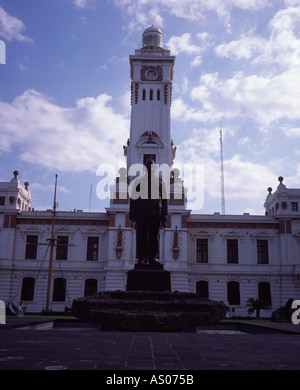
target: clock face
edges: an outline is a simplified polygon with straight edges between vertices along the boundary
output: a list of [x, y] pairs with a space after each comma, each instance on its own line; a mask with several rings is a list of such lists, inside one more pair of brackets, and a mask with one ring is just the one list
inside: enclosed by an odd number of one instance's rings
[[155, 80], [157, 78], [158, 74], [159, 73], [155, 70], [153, 69], [149, 69], [151, 70], [148, 70], [146, 74], [147, 78], [151, 80]]

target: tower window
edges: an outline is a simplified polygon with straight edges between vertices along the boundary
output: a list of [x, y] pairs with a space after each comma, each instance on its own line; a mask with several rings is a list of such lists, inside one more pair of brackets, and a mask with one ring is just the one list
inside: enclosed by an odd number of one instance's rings
[[298, 212], [298, 202], [291, 202], [291, 207], [292, 211]]
[[154, 100], [153, 99], [153, 90], [150, 90], [150, 101]]
[[154, 154], [144, 154], [143, 157], [143, 163], [146, 167], [146, 164], [148, 160], [153, 160], [156, 164], [156, 155]]
[[146, 91], [144, 88], [142, 91], [142, 100], [146, 100]]
[[160, 101], [160, 89], [158, 89], [157, 92], [157, 100]]

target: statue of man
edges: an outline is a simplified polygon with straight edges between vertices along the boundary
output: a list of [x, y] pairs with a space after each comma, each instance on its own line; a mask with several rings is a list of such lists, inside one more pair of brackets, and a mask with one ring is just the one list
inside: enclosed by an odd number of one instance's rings
[[149, 160], [146, 164], [146, 170], [144, 175], [135, 179], [134, 185], [135, 191], [135, 195], [130, 197], [130, 205], [129, 216], [132, 221], [135, 221], [136, 233], [136, 247], [137, 263], [140, 264], [152, 264], [157, 262], [156, 259], [158, 257], [159, 245], [159, 233], [160, 223], [164, 228], [166, 225], [168, 210], [168, 205], [166, 188], [162, 179], [155, 175], [155, 164], [153, 160]]

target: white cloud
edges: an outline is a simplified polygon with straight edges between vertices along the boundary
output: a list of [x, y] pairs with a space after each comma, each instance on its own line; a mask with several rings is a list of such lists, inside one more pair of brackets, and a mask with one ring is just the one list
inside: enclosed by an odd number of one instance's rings
[[173, 101], [172, 106], [172, 118], [176, 120], [187, 121], [191, 120], [203, 122], [206, 122], [212, 119], [212, 115], [211, 112], [205, 112], [204, 110], [200, 110], [197, 108], [190, 107], [187, 103], [184, 102], [182, 98], [178, 98]]
[[34, 90], [29, 90], [16, 98], [11, 104], [0, 102], [0, 119], [1, 127], [0, 150], [10, 152], [14, 146], [18, 147], [21, 159], [30, 163], [49, 168], [55, 168], [62, 171], [79, 172], [87, 170], [95, 170], [98, 164], [105, 162], [114, 163], [122, 148], [123, 144], [128, 137], [129, 127], [128, 119], [115, 112], [110, 106], [111, 97], [105, 94], [100, 95], [94, 99], [90, 97], [78, 100], [75, 108], [63, 108], [56, 105], [46, 96]]
[[[273, 122], [277, 120], [286, 118], [291, 120], [300, 119], [300, 89], [298, 81], [299, 77], [299, 70], [296, 68], [291, 68], [285, 72], [271, 77], [267, 77], [255, 75], [246, 76], [241, 72], [237, 73], [230, 79], [222, 80], [217, 73], [203, 75], [198, 86], [191, 90], [191, 98], [202, 103], [202, 115], [199, 113], [196, 117], [208, 120], [237, 117], [246, 113], [262, 127], [267, 127]], [[180, 115], [176, 118], [191, 119], [193, 110], [187, 106], [182, 105]]]
[[293, 128], [288, 125], [284, 126], [283, 125], [282, 129], [287, 138], [291, 138], [296, 137], [300, 137], [300, 127], [294, 128]]
[[[232, 157], [224, 158], [225, 196], [228, 209], [234, 208], [241, 199], [248, 201], [247, 209], [243, 208], [240, 212], [252, 212], [263, 214], [263, 205], [267, 192], [267, 188], [274, 180], [277, 177], [272, 162], [265, 164], [258, 162], [249, 161], [248, 159], [235, 153]], [[186, 163], [203, 164], [204, 170], [204, 182], [205, 198], [204, 207], [211, 200], [221, 199], [221, 183], [220, 179], [221, 173], [219, 156], [220, 150], [218, 129], [206, 130], [194, 129], [189, 140], [185, 141], [178, 145], [177, 156], [177, 160]]]
[[238, 140], [238, 145], [246, 145], [250, 143], [250, 138], [248, 137], [243, 137]]
[[202, 58], [199, 54], [198, 57], [197, 55], [191, 63], [191, 67], [197, 67], [201, 65], [202, 63]]
[[270, 33], [269, 39], [253, 34], [253, 31], [247, 34], [242, 35], [240, 39], [218, 45], [215, 49], [217, 56], [231, 58], [239, 60], [244, 59], [248, 61], [253, 65], [273, 63], [285, 68], [300, 64], [300, 36], [299, 32], [300, 26], [300, 7], [296, 8], [289, 8], [278, 11], [270, 22], [268, 26]]
[[259, 37], [251, 36], [247, 37], [243, 37], [239, 40], [221, 44], [215, 48], [216, 54], [221, 57], [225, 57], [239, 59], [244, 59], [248, 60], [253, 58], [257, 53], [261, 53], [266, 49], [268, 45], [266, 40]]
[[206, 32], [201, 33], [197, 34], [197, 38], [201, 43], [197, 45], [191, 42], [192, 37], [191, 33], [185, 33], [180, 36], [172, 36], [166, 44], [167, 48], [171, 51], [172, 55], [177, 55], [181, 53], [185, 53], [189, 55], [195, 54], [196, 56], [192, 62], [190, 66], [198, 66], [202, 63], [202, 59], [200, 54], [206, 50], [212, 43], [212, 36]]
[[284, 2], [287, 7], [293, 6], [292, 7], [296, 6], [300, 6], [300, 0], [285, 0]]
[[201, 52], [201, 47], [198, 46], [191, 43], [191, 33], [185, 33], [180, 36], [174, 36], [170, 38], [167, 44], [168, 49], [170, 49], [172, 53], [172, 55], [177, 55], [182, 52], [186, 53], [187, 54], [196, 54]]
[[23, 22], [19, 19], [10, 15], [0, 6], [0, 36], [9, 41], [13, 41], [14, 40], [24, 42], [34, 42], [29, 38], [21, 33], [25, 30], [25, 26]]
[[86, 8], [87, 4], [88, 6], [89, 0], [74, 0], [74, 4], [79, 8], [83, 9]]
[[[37, 191], [48, 192], [50, 191], [52, 193], [54, 190], [55, 186], [52, 184], [45, 185], [38, 182], [33, 182], [35, 183], [30, 183], [30, 191], [37, 192]], [[70, 193], [70, 192], [65, 186], [59, 185], [59, 191], [63, 193]]]
[[[139, 24], [144, 26], [148, 23], [150, 25], [158, 20], [161, 23], [157, 25], [162, 27], [164, 23], [163, 15], [173, 15], [181, 19], [184, 19], [192, 21], [197, 21], [201, 20], [210, 12], [216, 13], [219, 19], [226, 27], [230, 22], [230, 11], [235, 8], [238, 8], [246, 10], [259, 10], [271, 4], [268, 0], [226, 0], [228, 1], [220, 0], [184, 0], [186, 1], [178, 0], [113, 0], [117, 7], [121, 7], [132, 19], [132, 20], [128, 28], [133, 29]], [[156, 21], [152, 18], [155, 14]]]

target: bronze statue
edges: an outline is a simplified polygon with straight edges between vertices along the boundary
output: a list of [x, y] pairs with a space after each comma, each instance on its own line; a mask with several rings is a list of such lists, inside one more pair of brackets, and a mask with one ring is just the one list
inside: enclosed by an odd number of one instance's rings
[[159, 249], [159, 229], [161, 224], [165, 228], [168, 214], [168, 205], [166, 189], [163, 180], [155, 175], [155, 164], [153, 160], [149, 160], [146, 164], [146, 168], [145, 175], [136, 178], [134, 183], [135, 191], [135, 195], [131, 194], [130, 201], [130, 205], [129, 218], [133, 221], [135, 221], [136, 233], [136, 248], [137, 264], [148, 264], [158, 263], [157, 260]]

